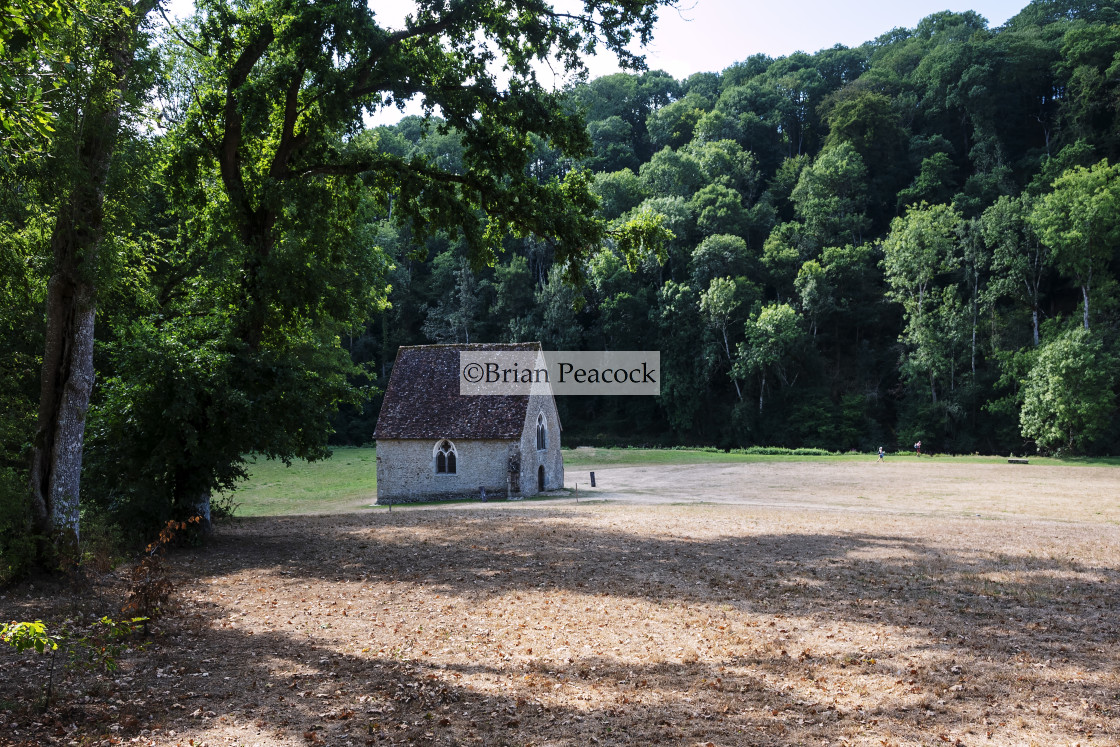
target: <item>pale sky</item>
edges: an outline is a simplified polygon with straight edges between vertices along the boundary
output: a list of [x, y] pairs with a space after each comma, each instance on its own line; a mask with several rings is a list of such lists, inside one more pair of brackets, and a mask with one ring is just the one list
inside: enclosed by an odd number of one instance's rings
[[775, 57], [788, 55], [796, 51], [813, 52], [839, 44], [853, 48], [896, 27], [912, 28], [924, 17], [943, 10], [959, 11], [974, 10], [987, 19], [991, 27], [999, 26], [1028, 4], [1028, 0], [868, 0], [858, 2], [839, 2], [831, 0], [683, 0], [681, 10], [662, 8], [652, 44], [645, 50], [650, 69], [663, 69], [679, 79], [700, 71], [718, 71], [759, 52]]
[[[681, 0], [681, 9], [662, 8], [651, 45], [644, 50], [649, 69], [663, 69], [679, 80], [700, 71], [719, 71], [760, 51], [775, 58], [800, 50], [810, 53], [839, 44], [854, 47], [897, 27], [913, 28], [921, 19], [935, 12], [974, 10], [987, 19], [991, 28], [1001, 25], [1027, 5], [1029, 0], [868, 0], [846, 3], [833, 0]], [[394, 28], [415, 5], [411, 0], [371, 0], [371, 6], [382, 23]], [[607, 55], [587, 61], [592, 78], [619, 70]], [[193, 9], [193, 0], [168, 0], [169, 16], [187, 15]], [[378, 123], [395, 122], [401, 115], [394, 110], [377, 117]], [[558, 0], [557, 5], [575, 4], [575, 0]]]

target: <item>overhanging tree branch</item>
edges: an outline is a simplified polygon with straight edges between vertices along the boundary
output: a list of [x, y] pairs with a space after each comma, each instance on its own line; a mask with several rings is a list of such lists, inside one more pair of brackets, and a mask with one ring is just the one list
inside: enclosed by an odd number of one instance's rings
[[223, 135], [219, 153], [220, 172], [225, 187], [236, 209], [247, 216], [253, 214], [253, 207], [248, 202], [241, 167], [240, 147], [242, 140], [243, 115], [238, 100], [238, 91], [244, 85], [252, 69], [265, 53], [275, 37], [271, 24], [265, 23], [255, 40], [245, 47], [231, 68], [227, 84], [224, 112]]

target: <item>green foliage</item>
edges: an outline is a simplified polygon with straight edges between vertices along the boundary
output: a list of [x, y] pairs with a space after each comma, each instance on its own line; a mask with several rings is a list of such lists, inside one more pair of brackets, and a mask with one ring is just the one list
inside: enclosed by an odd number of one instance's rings
[[798, 272], [805, 261], [816, 254], [818, 244], [805, 230], [802, 224], [793, 221], [776, 225], [763, 245], [762, 264], [767, 271], [769, 283], [776, 290], [778, 295], [788, 297], [793, 294], [793, 285]]
[[954, 176], [956, 168], [948, 154], [939, 152], [923, 159], [919, 173], [909, 187], [898, 192], [898, 206], [902, 207], [923, 202], [934, 204], [943, 203], [949, 199], [956, 184]]
[[824, 268], [815, 260], [811, 260], [802, 265], [794, 282], [802, 311], [810, 319], [810, 333], [815, 336], [821, 318], [834, 308], [833, 289]]
[[738, 354], [733, 369], [733, 377], [744, 379], [755, 376], [759, 377], [759, 412], [764, 409], [768, 375], [775, 374], [783, 386], [792, 388], [798, 376], [798, 357], [806, 337], [797, 313], [789, 304], [770, 304], [765, 306], [746, 323], [744, 341], [738, 345]]
[[35, 204], [32, 190], [11, 184], [12, 192], [7, 211], [8, 222], [0, 218], [0, 347], [4, 352], [0, 357], [0, 587], [24, 575], [36, 564], [41, 539], [34, 530], [26, 455], [33, 436], [36, 418], [36, 402], [42, 365], [43, 335], [43, 301], [45, 290], [42, 249], [49, 241], [49, 215], [43, 207]]
[[639, 162], [633, 151], [634, 132], [633, 127], [619, 116], [612, 116], [606, 119], [592, 122], [588, 124], [588, 134], [591, 140], [593, 156], [587, 160], [587, 165], [597, 172], [607, 172], [626, 169], [634, 170], [638, 168]]
[[34, 649], [39, 654], [49, 653], [50, 664], [42, 690], [41, 710], [45, 712], [51, 704], [55, 687], [56, 664], [60, 655], [65, 658], [64, 665], [67, 670], [82, 669], [96, 669], [111, 672], [118, 668], [118, 660], [128, 645], [127, 639], [148, 622], [143, 616], [117, 622], [104, 616], [87, 628], [80, 627], [68, 620], [52, 634], [41, 620], [33, 622], [15, 622], [0, 624], [0, 641], [22, 652]]
[[[674, 81], [663, 73], [615, 74], [570, 87], [565, 105], [586, 115], [590, 152], [569, 162], [538, 154], [529, 172], [544, 180], [585, 166], [604, 221], [656, 214], [672, 235], [657, 253], [639, 240], [632, 255], [610, 239], [592, 244], [580, 267], [588, 283], [573, 290], [554, 282], [556, 258], [550, 241], [507, 236], [493, 270], [481, 268], [473, 339], [543, 339], [591, 347], [646, 345], [675, 352], [686, 339], [668, 319], [691, 319], [694, 364], [674, 366], [666, 383], [674, 395], [623, 410], [605, 402], [562, 402], [566, 438], [598, 442], [710, 442], [729, 448], [752, 443], [867, 448], [923, 438], [940, 450], [1018, 450], [1022, 384], [1037, 330], [1079, 303], [1073, 277], [1027, 218], [1063, 172], [1116, 156], [1113, 30], [1098, 10], [1084, 3], [1065, 11], [1026, 12], [1005, 28], [991, 29], [977, 13], [939, 13], [865, 45], [771, 59], [759, 55], [720, 73]], [[424, 247], [436, 259], [430, 266], [398, 260], [390, 309], [362, 334], [389, 361], [397, 344], [434, 341], [422, 328], [428, 312], [455, 299], [441, 253], [459, 262], [465, 246], [434, 237]], [[763, 308], [783, 305], [793, 310], [799, 339], [783, 358], [788, 387], [774, 367], [739, 378], [724, 376], [745, 348], [748, 320], [756, 322]], [[1093, 324], [1114, 351], [1116, 259], [1102, 256], [1094, 271]], [[414, 122], [385, 130], [419, 143]], [[748, 402], [762, 394], [763, 412]]]
[[1109, 281], [1108, 266], [1120, 237], [1120, 165], [1109, 166], [1106, 158], [1090, 168], [1076, 167], [1062, 174], [1053, 184], [1053, 191], [1040, 198], [1029, 219], [1044, 244], [1053, 250], [1058, 269], [1074, 278], [1081, 288], [1083, 299], [1083, 325], [1087, 330], [1090, 325], [1090, 302], [1094, 292]]
[[991, 276], [988, 287], [989, 300], [996, 303], [1007, 298], [1032, 315], [1032, 345], [1039, 345], [1039, 322], [1042, 287], [1047, 271], [1053, 263], [1052, 251], [1043, 246], [1028, 218], [1031, 211], [1030, 198], [1025, 195], [1018, 198], [1003, 196], [985, 212], [980, 220], [979, 229], [983, 240], [992, 253]]
[[633, 171], [627, 168], [618, 171], [597, 173], [594, 178], [593, 189], [600, 202], [600, 213], [606, 220], [614, 220], [638, 206], [648, 195], [645, 185]]
[[726, 113], [717, 109], [705, 113], [697, 120], [694, 131], [694, 142], [707, 142], [723, 140], [739, 141], [743, 139], [742, 128], [739, 119], [731, 117]]
[[232, 487], [243, 475], [245, 450], [280, 458], [321, 458], [328, 455], [324, 441], [337, 402], [356, 397], [345, 376], [355, 369], [333, 336], [309, 330], [255, 351], [231, 338], [228, 317], [219, 314], [169, 320], [158, 326], [152, 320], [139, 320], [121, 331], [121, 339], [108, 350], [117, 374], [104, 382], [103, 399], [91, 417], [88, 474], [103, 507], [137, 529], [152, 531], [169, 518], [193, 514], [200, 496]]
[[[600, 45], [627, 63], [639, 62], [626, 45], [633, 39], [647, 39], [656, 15], [656, 0], [621, 7], [593, 0], [572, 18], [543, 5], [513, 18], [489, 3], [426, 7], [394, 33], [380, 27], [370, 9], [339, 1], [313, 7], [276, 0], [245, 6], [216, 0], [187, 33], [193, 48], [205, 56], [183, 55], [203, 94], [188, 102], [182, 127], [184, 175], [220, 174], [231, 217], [243, 231], [256, 225], [255, 215], [279, 213], [286, 192], [313, 189], [322, 175], [358, 176], [378, 204], [393, 199], [394, 215], [422, 239], [442, 231], [465, 241], [473, 268], [494, 262], [503, 237], [536, 234], [556, 241], [557, 260], [575, 278], [581, 251], [603, 239], [606, 226], [594, 218], [588, 178], [577, 172], [539, 181], [530, 170], [532, 134], [559, 152], [575, 156], [586, 154], [591, 144], [580, 117], [537, 81], [534, 64], [550, 59], [570, 73], [582, 69], [581, 54]], [[416, 94], [429, 111], [438, 106], [445, 120], [432, 129], [444, 136], [454, 133], [462, 144], [462, 167], [429, 159], [422, 151], [402, 156], [360, 138], [344, 146], [341, 135], [360, 126], [364, 112]], [[221, 131], [239, 147], [219, 152], [214, 160], [196, 145], [210, 131]], [[486, 62], [501, 54], [510, 80], [503, 88]], [[226, 102], [236, 89], [239, 115], [227, 118]], [[478, 44], [446, 46], [445, 38], [476, 38]], [[268, 241], [267, 232], [253, 241]]]
[[862, 243], [863, 233], [869, 225], [866, 216], [866, 167], [862, 157], [853, 145], [845, 141], [824, 150], [812, 164], [803, 170], [790, 198], [794, 205], [796, 214], [804, 224], [806, 232], [822, 245], [841, 243]]
[[815, 448], [796, 448], [753, 446], [742, 450], [735, 450], [741, 453], [755, 455], [761, 455], [776, 456], [780, 455], [801, 456], [833, 456], [838, 452]]
[[[477, 330], [482, 320], [482, 290], [479, 280], [471, 271], [468, 262], [462, 258], [456, 266], [449, 267], [454, 279], [439, 303], [430, 309], [422, 330], [428, 338], [438, 343], [470, 343], [473, 335], [477, 343]], [[435, 261], [448, 260], [452, 259], [452, 254], [441, 254]]]
[[[549, 265], [569, 283], [581, 280], [585, 254], [609, 241], [630, 265], [661, 255], [670, 236], [655, 213], [641, 210], [611, 226], [599, 215], [590, 172], [569, 165], [590, 150], [583, 122], [564, 97], [538, 83], [535, 65], [549, 59], [573, 74], [583, 69], [580, 55], [600, 45], [631, 65], [639, 62], [627, 45], [648, 38], [659, 4], [654, 0], [620, 7], [594, 0], [573, 16], [542, 7], [512, 18], [488, 2], [425, 7], [392, 32], [379, 26], [371, 9], [334, 1], [311, 5], [282, 0], [246, 3], [209, 0], [167, 39], [160, 86], [168, 105], [142, 189], [149, 251], [112, 234], [115, 259], [108, 334], [101, 333], [103, 388], [90, 420], [87, 479], [103, 510], [141, 531], [200, 512], [207, 517], [210, 496], [243, 478], [246, 453], [281, 459], [323, 458], [339, 402], [357, 406], [368, 390], [371, 367], [357, 365], [342, 342], [385, 306], [391, 259], [379, 240], [392, 231], [397, 261], [420, 259], [424, 242], [451, 240], [459, 251], [448, 293], [416, 326], [434, 339], [458, 340], [489, 329], [483, 310], [493, 288], [473, 275], [495, 264], [507, 241], [537, 239], [550, 246]], [[397, 127], [361, 132], [367, 113], [415, 95], [444, 116], [407, 119]], [[501, 54], [507, 80], [500, 84], [487, 62]], [[651, 76], [643, 96], [660, 106], [657, 76]], [[445, 38], [473, 38], [478, 44], [446, 46]]]
[[576, 322], [576, 308], [582, 305], [583, 296], [569, 283], [565, 282], [559, 267], [553, 267], [549, 272], [546, 283], [536, 292], [536, 304], [541, 315], [541, 319], [537, 334], [544, 349], [561, 350], [578, 350], [582, 340], [580, 325]]
[[770, 201], [774, 203], [779, 220], [789, 221], [794, 218], [794, 205], [791, 198], [793, 192], [799, 183], [802, 174], [812, 161], [808, 155], [798, 155], [784, 160], [774, 173], [767, 191]]
[[692, 199], [692, 206], [697, 217], [697, 226], [703, 236], [710, 236], [720, 234], [743, 235], [747, 233], [749, 215], [744, 208], [742, 195], [735, 190], [721, 184], [709, 184], [698, 191]]
[[136, 617], [120, 620], [115, 620], [103, 615], [90, 629], [82, 630], [62, 629], [58, 639], [62, 647], [67, 648], [68, 660], [68, 668], [98, 669], [111, 672], [119, 669], [118, 660], [129, 646], [127, 640], [138, 632], [147, 629], [148, 618]]
[[49, 97], [58, 83], [54, 80], [59, 68], [70, 61], [57, 46], [58, 39], [73, 22], [73, 11], [81, 6], [55, 0], [11, 0], [5, 4], [3, 17], [0, 21], [0, 142], [4, 161], [16, 154], [23, 154], [43, 146], [52, 130], [53, 113], [49, 107]]
[[727, 330], [741, 302], [738, 292], [737, 281], [729, 277], [717, 277], [712, 279], [707, 290], [702, 292], [700, 296], [700, 309], [712, 326], [721, 330]]
[[650, 194], [666, 197], [690, 197], [704, 185], [704, 174], [698, 161], [688, 153], [675, 151], [666, 146], [654, 155], [652, 159], [641, 167], [640, 175], [645, 188]]
[[660, 397], [671, 427], [681, 435], [695, 430], [697, 420], [701, 417], [704, 393], [709, 375], [710, 355], [698, 354], [697, 348], [705, 343], [697, 337], [696, 331], [700, 328], [701, 302], [695, 291], [688, 286], [667, 281], [658, 292], [656, 314], [663, 375]]
[[711, 107], [710, 102], [699, 93], [690, 92], [683, 97], [664, 107], [658, 109], [651, 113], [647, 120], [647, 129], [653, 148], [669, 148], [676, 149], [690, 142], [693, 138], [697, 123]]
[[0, 467], [0, 587], [5, 585], [25, 575], [38, 560], [38, 545], [41, 538], [33, 530], [31, 506], [26, 477], [11, 468]]
[[58, 649], [58, 641], [47, 633], [45, 624], [40, 620], [33, 622], [14, 622], [0, 624], [0, 640], [14, 648], [17, 652], [21, 652], [32, 649], [41, 654], [49, 650], [52, 651]]
[[829, 134], [825, 141], [825, 148], [837, 146], [845, 142], [850, 143], [866, 163], [885, 165], [890, 160], [898, 157], [903, 150], [904, 133], [898, 112], [893, 108], [891, 98], [880, 93], [857, 89], [852, 94], [837, 101], [831, 108], [828, 115]]
[[705, 288], [717, 278], [738, 277], [756, 273], [756, 264], [744, 239], [735, 235], [721, 234], [707, 237], [693, 250], [689, 265], [691, 282], [694, 287]]
[[930, 206], [913, 206], [905, 216], [893, 220], [891, 232], [883, 244], [885, 277], [889, 285], [888, 296], [902, 305], [906, 320], [902, 339], [906, 346], [902, 366], [903, 373], [914, 382], [926, 380], [932, 402], [937, 405], [939, 388], [953, 386], [961, 349], [963, 303], [957, 285], [941, 283], [945, 275], [959, 268], [961, 260], [957, 244], [961, 221], [960, 216], [948, 205]]
[[1023, 404], [1019, 419], [1023, 436], [1034, 441], [1040, 451], [1062, 453], [1083, 453], [1108, 426], [1115, 415], [1116, 358], [1106, 351], [1101, 339], [1085, 328], [1068, 329], [1041, 347], [1023, 386]]
[[664, 216], [652, 210], [639, 209], [628, 214], [624, 220], [611, 230], [610, 235], [618, 249], [625, 259], [629, 268], [633, 270], [643, 258], [652, 256], [664, 261], [666, 244], [673, 239], [675, 234], [666, 226]]
[[696, 141], [685, 148], [685, 153], [693, 158], [700, 168], [707, 183], [721, 185], [737, 192], [748, 203], [753, 202], [756, 197], [761, 178], [756, 157], [733, 140], [729, 139]]

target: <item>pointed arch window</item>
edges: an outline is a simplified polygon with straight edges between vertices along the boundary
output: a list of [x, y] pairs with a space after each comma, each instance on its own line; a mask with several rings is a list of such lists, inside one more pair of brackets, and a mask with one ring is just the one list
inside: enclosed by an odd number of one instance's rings
[[457, 456], [455, 448], [452, 443], [445, 439], [440, 441], [436, 446], [435, 453], [435, 472], [438, 474], [456, 474], [457, 468]]
[[538, 414], [536, 429], [536, 448], [539, 450], [543, 450], [547, 448], [547, 435], [546, 422], [542, 412]]

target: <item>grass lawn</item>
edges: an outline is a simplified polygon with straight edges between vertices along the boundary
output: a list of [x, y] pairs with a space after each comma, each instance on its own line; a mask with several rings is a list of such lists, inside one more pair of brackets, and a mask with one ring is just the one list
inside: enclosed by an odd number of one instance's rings
[[[314, 513], [336, 513], [372, 505], [376, 498], [376, 450], [372, 447], [338, 447], [330, 459], [317, 462], [295, 461], [288, 468], [281, 462], [262, 459], [251, 465], [249, 479], [233, 495], [237, 516], [269, 516]], [[776, 462], [846, 462], [874, 460], [874, 454], [846, 454], [830, 456], [754, 455], [727, 453], [717, 451], [580, 447], [563, 451], [567, 470], [581, 472], [595, 468], [650, 465], [677, 465]], [[1120, 465], [1120, 457], [1064, 460], [1032, 457], [1031, 464], [1111, 466]], [[1005, 456], [937, 456], [921, 458], [922, 463], [1005, 463]], [[887, 462], [918, 461], [911, 453], [888, 455]]]
[[[618, 466], [637, 466], [647, 464], [682, 464], [782, 462], [845, 462], [874, 460], [876, 454], [860, 453], [848, 453], [824, 456], [778, 455], [745, 454], [695, 449], [656, 449], [579, 447], [574, 449], [563, 449], [565, 467]], [[1008, 456], [994, 455], [924, 455], [920, 458], [909, 452], [887, 453], [887, 461], [920, 461], [927, 464], [930, 460], [950, 463], [1003, 464]], [[1031, 464], [1060, 465], [1120, 466], [1120, 457], [1111, 457], [1060, 459], [1030, 456]]]
[[347, 510], [366, 498], [371, 505], [376, 499], [376, 453], [374, 448], [339, 447], [330, 459], [313, 462], [294, 460], [289, 468], [279, 461], [260, 459], [249, 467], [249, 480], [238, 488], [233, 495], [237, 516], [261, 516], [309, 513], [329, 513]]

